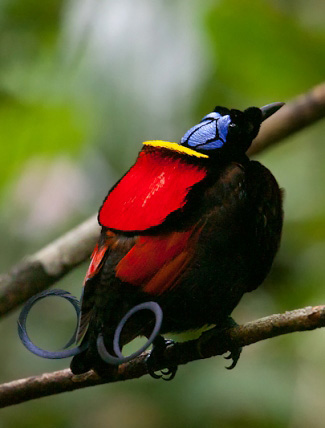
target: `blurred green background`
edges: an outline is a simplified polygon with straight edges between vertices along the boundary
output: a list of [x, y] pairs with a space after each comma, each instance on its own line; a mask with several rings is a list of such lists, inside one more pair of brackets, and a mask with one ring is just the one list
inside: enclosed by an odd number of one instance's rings
[[[325, 79], [325, 3], [321, 0], [238, 0], [202, 1], [173, 0], [0, 0], [0, 197], [1, 271], [5, 272], [22, 257], [36, 251], [96, 211], [110, 186], [132, 163], [144, 140], [159, 139], [178, 141], [185, 131], [218, 104], [238, 108], [289, 100]], [[105, 427], [111, 428], [184, 427], [325, 427], [325, 349], [324, 330], [285, 336], [248, 347], [235, 370], [228, 372], [221, 357], [189, 364], [180, 368], [175, 380], [169, 383], [149, 378], [102, 386], [33, 401], [0, 411], [0, 428]], [[282, 246], [271, 274], [262, 287], [252, 294], [245, 296], [233, 315], [239, 323], [286, 310], [324, 303], [325, 263], [324, 133], [324, 120], [257, 157], [274, 173], [285, 192], [285, 223]], [[0, 381], [4, 382], [67, 367], [68, 361], [41, 360], [23, 348], [16, 333], [17, 311], [0, 323], [1, 348]], [[61, 346], [74, 328], [73, 309], [56, 298], [39, 304], [32, 313], [29, 326], [33, 338], [39, 345], [54, 349]], [[79, 296], [87, 265], [83, 264], [57, 285]]]

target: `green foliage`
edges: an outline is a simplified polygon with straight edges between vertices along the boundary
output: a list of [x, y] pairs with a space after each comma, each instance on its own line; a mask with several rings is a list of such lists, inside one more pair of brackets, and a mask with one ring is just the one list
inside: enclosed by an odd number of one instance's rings
[[26, 59], [31, 59], [30, 56], [41, 48], [51, 45], [55, 42], [59, 28], [59, 19], [62, 12], [62, 7], [65, 1], [51, 0], [41, 3], [36, 0], [4, 0], [0, 8], [2, 15], [2, 24], [0, 33], [2, 37], [1, 52], [1, 57], [4, 58], [4, 54], [7, 50], [5, 44], [9, 41], [15, 49], [11, 53], [8, 59], [13, 60], [21, 55]]
[[0, 28], [0, 119], [1, 141], [0, 174], [0, 193], [3, 185], [17, 175], [26, 161], [35, 156], [53, 156], [60, 153], [77, 153], [77, 149], [81, 147], [85, 130], [85, 122], [81, 118], [71, 97], [67, 76], [67, 70], [64, 71], [63, 63], [58, 56], [57, 48], [63, 2], [55, 0], [45, 2], [13, 0], [15, 1], [5, 2], [0, 6], [2, 26]]
[[54, 106], [31, 104], [22, 104], [14, 102], [10, 102], [10, 107], [7, 102], [0, 111], [0, 121], [1, 137], [3, 144], [1, 151], [0, 166], [0, 186], [15, 174], [17, 174], [28, 157], [45, 155], [52, 156], [61, 151], [70, 153], [80, 146], [81, 133], [80, 129], [75, 122], [71, 108], [63, 106]]
[[215, 68], [209, 82], [212, 91], [215, 86], [210, 82], [217, 81], [215, 92], [226, 98], [231, 97], [231, 101], [234, 105], [250, 99], [258, 105], [272, 99], [288, 99], [318, 83], [323, 80], [325, 73], [325, 33], [303, 27], [296, 17], [274, 6], [274, 3], [264, 0], [246, 0], [240, 1], [230, 0], [216, 3], [206, 12], [206, 24], [211, 43], [211, 53]]

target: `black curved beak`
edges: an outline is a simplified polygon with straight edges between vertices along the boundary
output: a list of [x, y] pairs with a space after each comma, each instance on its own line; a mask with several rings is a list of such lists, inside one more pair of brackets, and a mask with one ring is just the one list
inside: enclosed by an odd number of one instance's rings
[[279, 110], [285, 103], [281, 102], [275, 102], [270, 104], [269, 104], [260, 108], [260, 109], [262, 112], [262, 121], [266, 120], [269, 117]]

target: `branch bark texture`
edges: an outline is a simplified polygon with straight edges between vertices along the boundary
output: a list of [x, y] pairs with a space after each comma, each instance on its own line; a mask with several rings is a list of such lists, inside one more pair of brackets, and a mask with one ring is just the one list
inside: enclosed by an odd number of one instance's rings
[[274, 144], [315, 123], [325, 117], [325, 82], [313, 88], [310, 92], [308, 92], [286, 103], [277, 113], [264, 122], [262, 124], [259, 134], [248, 151], [248, 155], [256, 154]]
[[[292, 332], [313, 330], [325, 326], [325, 305], [309, 307], [279, 314], [272, 315], [246, 324], [219, 331], [211, 330], [204, 333], [198, 339], [172, 345], [165, 350], [164, 360], [154, 368], [158, 370], [168, 367], [185, 364], [192, 361], [223, 354], [231, 349], [247, 346], [260, 341]], [[0, 385], [0, 404], [1, 408], [38, 398], [97, 385], [138, 378], [148, 373], [146, 363], [146, 352], [128, 363], [122, 365], [108, 378], [101, 378], [92, 371], [80, 376], [73, 375], [69, 369], [44, 374], [14, 381]]]

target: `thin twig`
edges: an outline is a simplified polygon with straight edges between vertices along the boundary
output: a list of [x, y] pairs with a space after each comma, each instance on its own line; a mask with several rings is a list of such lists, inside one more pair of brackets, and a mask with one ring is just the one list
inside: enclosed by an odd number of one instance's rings
[[[215, 329], [213, 334], [209, 331], [205, 333], [198, 339], [172, 345], [164, 351], [164, 360], [154, 368], [157, 370], [178, 365], [182, 365], [192, 361], [223, 354], [231, 349], [242, 347], [267, 339], [292, 332], [313, 330], [325, 326], [325, 305], [309, 307], [270, 316], [238, 326], [216, 332]], [[128, 363], [121, 365], [115, 373], [109, 378], [101, 378], [91, 371], [83, 375], [76, 376], [68, 369], [14, 381], [0, 385], [0, 408], [5, 407], [38, 398], [97, 385], [138, 378], [148, 373], [146, 362], [146, 352]]]
[[[34, 255], [27, 258], [13, 267], [9, 273], [0, 276], [0, 317], [15, 309], [33, 295], [49, 287], [90, 256], [99, 234], [99, 229], [95, 215]], [[255, 154], [275, 143], [325, 117], [325, 82], [307, 93], [295, 99], [282, 108], [273, 116], [263, 123], [259, 134], [248, 153]]]

